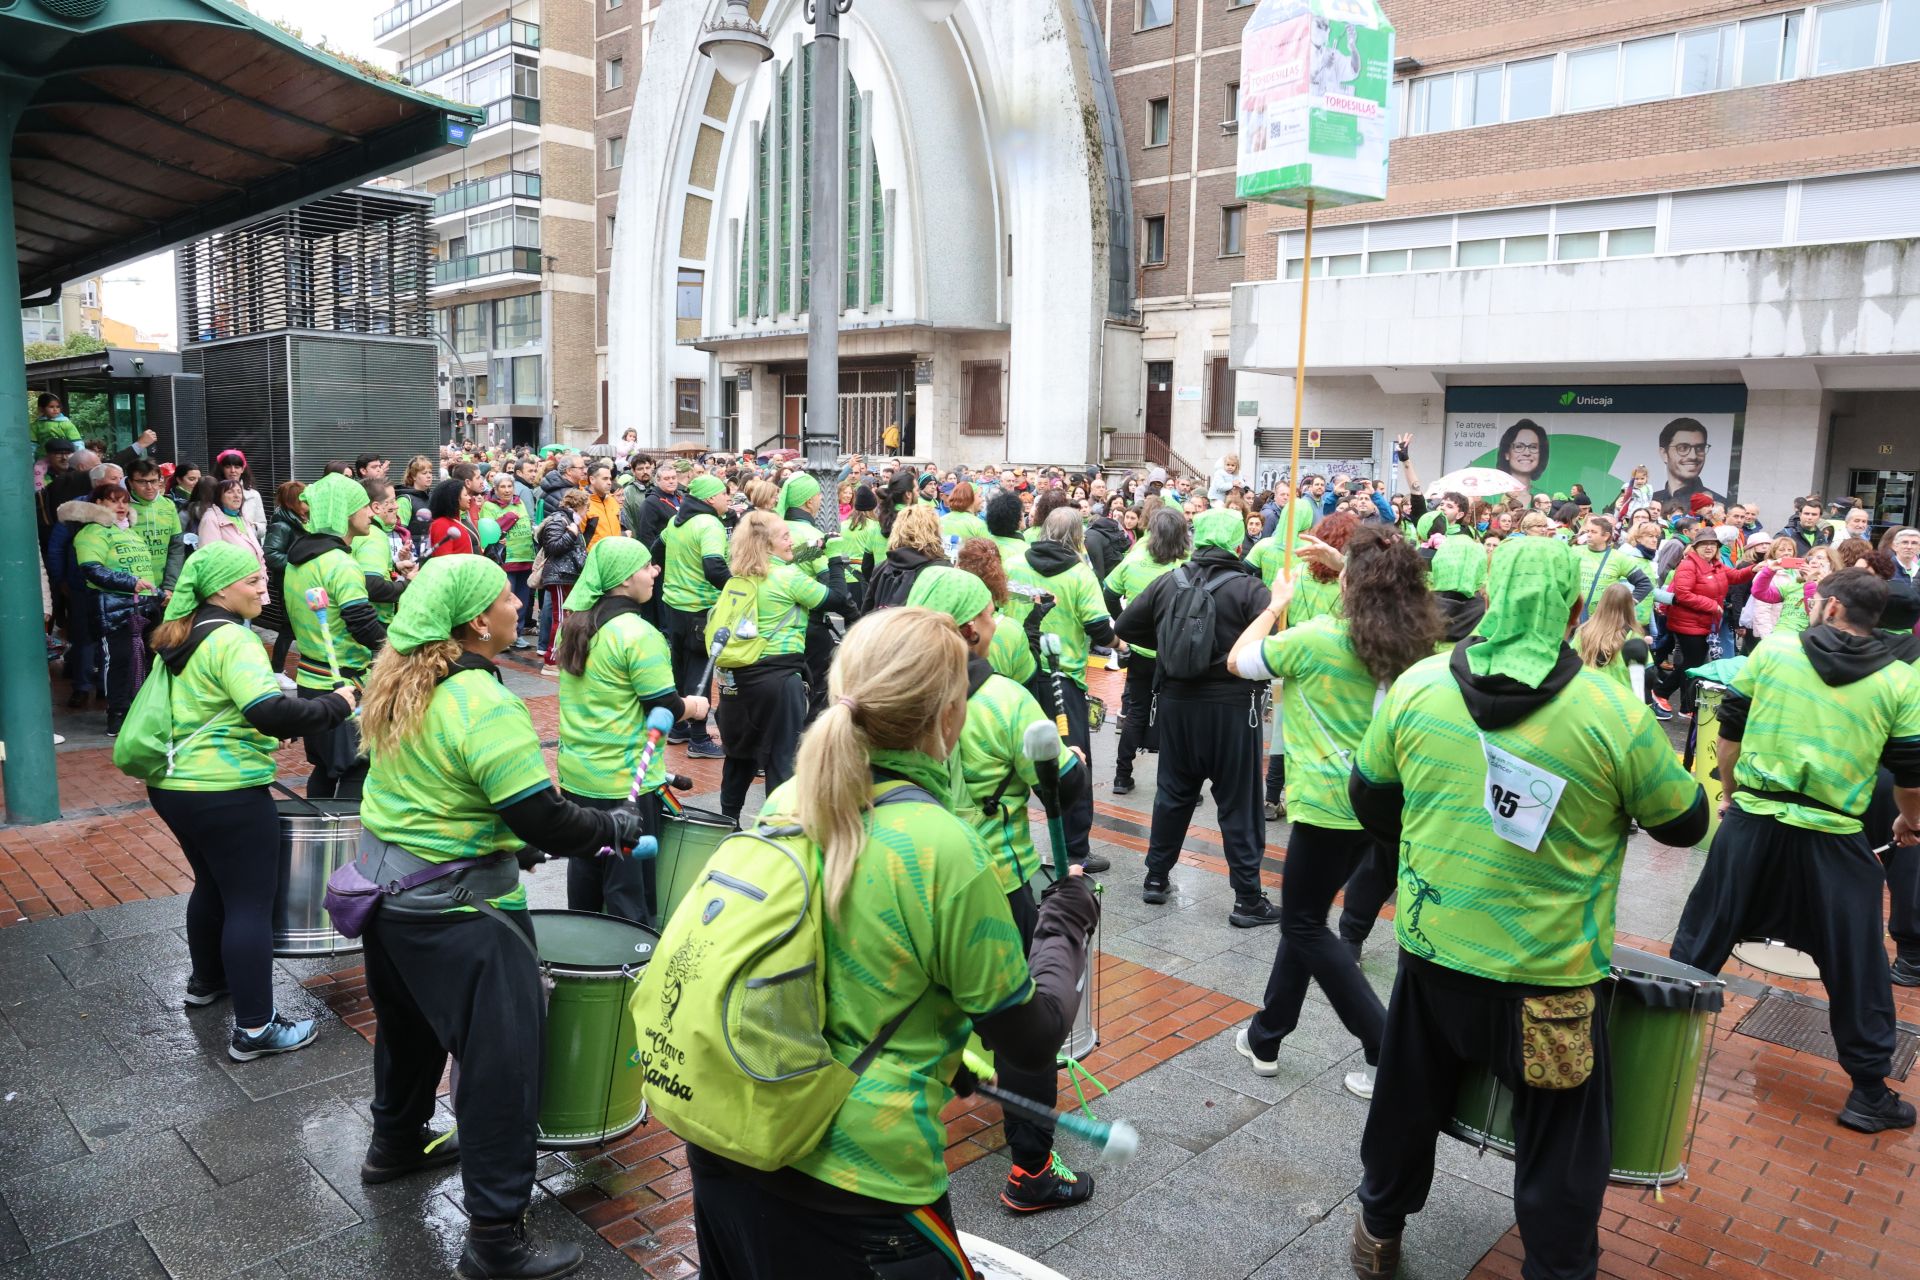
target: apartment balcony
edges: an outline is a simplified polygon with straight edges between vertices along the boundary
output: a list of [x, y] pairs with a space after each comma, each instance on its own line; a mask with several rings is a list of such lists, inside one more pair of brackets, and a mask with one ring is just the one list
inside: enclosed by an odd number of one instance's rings
[[513, 171], [484, 179], [458, 184], [435, 198], [430, 213], [430, 222], [435, 224], [511, 201], [538, 202], [541, 196], [541, 174]]
[[436, 298], [490, 289], [509, 284], [528, 282], [538, 283], [541, 278], [541, 251], [536, 247], [511, 247], [434, 262], [431, 294]]
[[[457, 37], [465, 24], [473, 20], [472, 7], [459, 0], [402, 0], [380, 14], [375, 20], [375, 41], [381, 47], [404, 57], [414, 50]], [[506, 11], [506, 0], [502, 0], [502, 13]]]
[[536, 24], [510, 20], [474, 34], [454, 45], [430, 56], [402, 66], [399, 75], [410, 85], [423, 86], [487, 55], [515, 46], [535, 50], [540, 49], [540, 28]]

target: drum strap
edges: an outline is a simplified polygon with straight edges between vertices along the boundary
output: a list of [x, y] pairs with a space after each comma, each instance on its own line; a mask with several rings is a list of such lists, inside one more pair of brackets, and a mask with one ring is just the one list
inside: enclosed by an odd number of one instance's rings
[[1828, 803], [1798, 791], [1778, 790], [1758, 788], [1745, 785], [1736, 785], [1734, 792], [1752, 795], [1761, 799], [1805, 807], [1860, 821], [1862, 815], [1849, 813]]

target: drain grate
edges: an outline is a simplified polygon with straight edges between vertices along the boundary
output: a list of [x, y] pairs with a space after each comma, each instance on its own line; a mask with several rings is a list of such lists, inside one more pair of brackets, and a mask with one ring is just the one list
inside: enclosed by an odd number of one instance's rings
[[[1771, 989], [1742, 1019], [1735, 1029], [1736, 1033], [1837, 1062], [1837, 1052], [1830, 1032], [1828, 1003], [1824, 1001]], [[1920, 1036], [1902, 1027], [1896, 1027], [1892, 1078], [1905, 1081], [1920, 1052]]]

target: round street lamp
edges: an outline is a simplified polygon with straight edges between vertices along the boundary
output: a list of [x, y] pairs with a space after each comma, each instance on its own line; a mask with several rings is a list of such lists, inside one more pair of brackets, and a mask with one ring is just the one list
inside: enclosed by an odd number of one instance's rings
[[770, 59], [774, 54], [764, 29], [752, 19], [745, 0], [729, 0], [724, 15], [709, 24], [698, 50], [713, 60], [717, 72], [731, 84], [738, 86], [750, 79], [762, 63]]

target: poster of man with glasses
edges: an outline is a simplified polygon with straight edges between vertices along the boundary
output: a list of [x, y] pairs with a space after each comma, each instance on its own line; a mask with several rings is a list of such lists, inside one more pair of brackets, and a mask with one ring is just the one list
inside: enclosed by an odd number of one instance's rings
[[1666, 484], [1651, 495], [1667, 509], [1687, 510], [1693, 493], [1707, 492], [1716, 504], [1725, 505], [1727, 496], [1704, 483], [1702, 477], [1712, 452], [1708, 427], [1693, 417], [1677, 417], [1663, 427], [1658, 438], [1658, 450], [1667, 475]]

